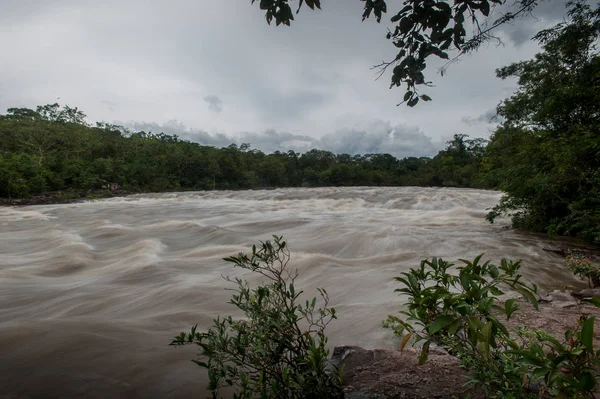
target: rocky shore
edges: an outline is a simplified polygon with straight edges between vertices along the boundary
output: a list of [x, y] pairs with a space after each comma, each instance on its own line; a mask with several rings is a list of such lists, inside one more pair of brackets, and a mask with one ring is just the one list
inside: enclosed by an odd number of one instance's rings
[[[344, 366], [346, 397], [350, 399], [417, 399], [438, 398], [442, 399], [463, 398], [484, 398], [483, 393], [466, 384], [469, 379], [468, 374], [460, 368], [458, 360], [441, 349], [432, 349], [428, 361], [420, 366], [418, 360], [419, 353], [417, 349], [394, 350], [369, 350], [352, 346], [343, 346], [334, 348], [332, 360], [335, 364]], [[600, 309], [586, 302], [582, 302], [579, 298], [593, 296], [600, 296], [600, 289], [579, 292], [561, 291], [552, 291], [541, 299], [538, 311], [525, 302], [521, 302], [521, 307], [506, 324], [512, 330], [524, 325], [534, 330], [543, 330], [553, 335], [559, 339], [564, 337], [564, 330], [576, 328], [580, 313], [600, 316]], [[596, 328], [595, 347], [600, 348], [600, 338], [598, 334], [600, 323], [597, 317]]]

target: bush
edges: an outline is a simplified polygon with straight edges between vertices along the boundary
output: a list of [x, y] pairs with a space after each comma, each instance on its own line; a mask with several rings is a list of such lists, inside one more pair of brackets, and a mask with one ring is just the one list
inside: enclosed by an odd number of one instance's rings
[[301, 291], [296, 291], [294, 282], [298, 275], [297, 271], [291, 272], [287, 267], [290, 257], [286, 242], [280, 237], [275, 236], [273, 241], [261, 242], [260, 250], [252, 246], [252, 253], [248, 255], [241, 253], [237, 256], [223, 259], [239, 267], [258, 273], [269, 281], [252, 290], [246, 280], [225, 278], [237, 286], [230, 302], [244, 313], [245, 319], [234, 320], [231, 316], [214, 320], [213, 326], [206, 332], [197, 332], [195, 325], [189, 333], [182, 333], [174, 338], [171, 345], [197, 344], [200, 350], [199, 357], [194, 363], [208, 370], [209, 382], [208, 389], [212, 391], [212, 397], [217, 398], [222, 388], [231, 387], [236, 391], [233, 398], [342, 398], [341, 371], [335, 367], [328, 371], [328, 361], [329, 351], [326, 347], [327, 339], [324, 332], [326, 327], [336, 316], [334, 309], [328, 307], [328, 295], [324, 289], [318, 289], [325, 306], [317, 308], [317, 298], [300, 303]]
[[395, 279], [404, 285], [395, 291], [408, 295], [408, 311], [401, 312], [407, 319], [389, 316], [383, 325], [393, 329], [396, 335], [402, 337], [401, 351], [411, 339], [415, 342], [423, 341], [420, 360], [425, 363], [431, 343], [438, 345], [458, 357], [462, 366], [472, 374], [472, 383], [480, 384], [489, 398], [513, 398], [544, 397], [548, 394], [571, 398], [590, 398], [596, 385], [596, 368], [600, 363], [600, 353], [593, 352], [593, 329], [594, 318], [582, 316], [578, 330], [567, 331], [562, 342], [542, 331], [531, 332], [523, 328], [511, 334], [501, 320], [508, 320], [514, 312], [520, 310], [515, 299], [507, 299], [502, 306], [498, 297], [504, 294], [503, 286], [519, 293], [537, 309], [536, 287], [523, 283], [519, 274], [520, 262], [514, 262], [503, 259], [499, 267], [487, 262], [481, 264], [481, 254], [472, 261], [460, 260], [465, 265], [453, 269], [454, 265], [441, 259], [424, 260], [418, 269], [411, 269]]
[[567, 268], [573, 272], [577, 276], [587, 279], [589, 287], [592, 288], [600, 287], [600, 266], [593, 264], [590, 258], [575, 252], [570, 251], [565, 260]]

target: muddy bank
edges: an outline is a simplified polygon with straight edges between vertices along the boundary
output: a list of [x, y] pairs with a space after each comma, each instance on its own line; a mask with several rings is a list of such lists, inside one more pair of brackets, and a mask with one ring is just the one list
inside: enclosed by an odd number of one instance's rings
[[[419, 365], [418, 359], [419, 351], [411, 348], [403, 351], [395, 350], [367, 350], [353, 346], [335, 347], [333, 355], [334, 364], [344, 365], [345, 385], [348, 399], [421, 399], [434, 398], [449, 399], [458, 397], [483, 398], [483, 393], [466, 384], [469, 379], [468, 374], [460, 368], [458, 360], [441, 349], [433, 349], [426, 364]], [[544, 330], [559, 339], [564, 338], [564, 331], [576, 328], [580, 314], [600, 316], [600, 309], [588, 303], [579, 301], [571, 291], [552, 291], [541, 299], [538, 312], [529, 304], [522, 302], [521, 307], [506, 324], [511, 330], [525, 325], [534, 330]], [[600, 322], [597, 317], [595, 328], [595, 348], [600, 348]]]

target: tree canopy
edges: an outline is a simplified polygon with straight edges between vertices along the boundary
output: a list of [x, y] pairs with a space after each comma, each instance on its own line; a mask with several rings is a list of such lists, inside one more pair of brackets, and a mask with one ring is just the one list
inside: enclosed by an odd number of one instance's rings
[[514, 224], [519, 227], [559, 234], [577, 234], [591, 242], [600, 243], [600, 57], [597, 46], [600, 35], [600, 5], [595, 10], [583, 2], [572, 3], [568, 20], [551, 29], [540, 32], [535, 38], [542, 44], [544, 51], [531, 60], [515, 63], [497, 70], [497, 76], [503, 79], [514, 77], [518, 78], [519, 90], [498, 106], [498, 112], [505, 120], [492, 136], [487, 151], [491, 183], [507, 193], [501, 203], [490, 215], [491, 220], [500, 212], [512, 211]]
[[247, 143], [220, 148], [216, 148], [185, 140], [175, 135], [147, 132], [131, 132], [122, 127], [104, 123], [88, 126], [83, 111], [66, 106], [61, 108], [58, 104], [49, 104], [36, 109], [12, 108], [4, 115], [0, 115], [0, 197], [21, 198], [49, 191], [69, 191], [82, 194], [116, 184], [126, 191], [136, 192], [186, 190], [239, 189], [274, 187], [291, 187], [397, 185], [449, 186], [474, 187], [482, 184], [477, 175], [482, 161], [484, 142], [479, 139], [471, 140], [465, 135], [457, 135], [448, 143], [448, 147], [432, 158], [411, 157], [400, 160], [389, 154], [336, 154], [315, 148], [302, 154], [291, 151], [266, 154]]

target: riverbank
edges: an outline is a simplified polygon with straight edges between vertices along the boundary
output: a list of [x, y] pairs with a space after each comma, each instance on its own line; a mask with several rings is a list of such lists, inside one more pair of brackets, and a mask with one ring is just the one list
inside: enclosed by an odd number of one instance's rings
[[[367, 350], [354, 346], [335, 347], [332, 360], [335, 364], [344, 365], [345, 387], [346, 397], [350, 399], [421, 399], [434, 398], [447, 399], [468, 397], [472, 399], [485, 398], [484, 394], [473, 386], [467, 384], [469, 377], [467, 372], [460, 368], [458, 359], [439, 349], [432, 350], [426, 364], [419, 365], [419, 351], [411, 348], [403, 351], [395, 350]], [[563, 291], [553, 291], [541, 298], [538, 311], [525, 301], [520, 301], [521, 307], [505, 325], [512, 330], [525, 326], [535, 331], [543, 330], [560, 340], [564, 339], [564, 332], [568, 329], [575, 329], [581, 314], [596, 316], [594, 347], [600, 348], [600, 337], [598, 333], [600, 325], [600, 309], [588, 303], [578, 300], [581, 296], [579, 292]], [[589, 296], [590, 291], [582, 293]]]

